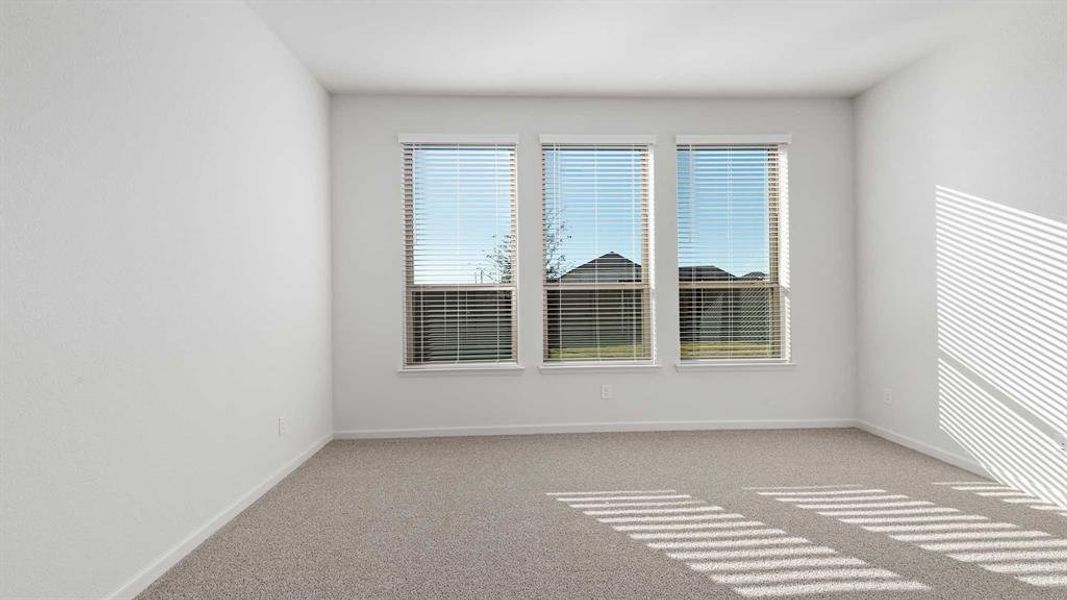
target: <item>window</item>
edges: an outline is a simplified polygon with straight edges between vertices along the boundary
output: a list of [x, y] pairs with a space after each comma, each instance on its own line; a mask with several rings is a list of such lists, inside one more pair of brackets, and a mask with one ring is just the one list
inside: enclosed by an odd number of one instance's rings
[[762, 138], [707, 138], [679, 136], [677, 154], [678, 235], [680, 351], [682, 361], [775, 359], [788, 361], [788, 296], [786, 158], [784, 136], [769, 136]]
[[516, 168], [515, 143], [422, 143], [403, 139], [405, 247], [405, 313], [404, 366], [426, 366], [467, 363], [503, 363], [516, 361]]
[[544, 362], [598, 361], [650, 361], [653, 357], [651, 294], [651, 262], [650, 223], [652, 166], [649, 140], [638, 143], [606, 143], [576, 139], [572, 141], [546, 136], [542, 138], [543, 177], [544, 293]]

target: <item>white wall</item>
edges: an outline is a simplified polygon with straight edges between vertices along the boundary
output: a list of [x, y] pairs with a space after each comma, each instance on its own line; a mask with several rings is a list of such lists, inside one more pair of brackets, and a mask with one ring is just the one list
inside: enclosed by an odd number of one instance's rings
[[[1051, 449], [1057, 432], [1067, 433], [1067, 294], [1062, 287], [1067, 280], [1067, 167], [1067, 4], [1020, 4], [989, 28], [908, 68], [859, 97], [856, 102], [858, 340], [861, 419], [937, 451], [956, 454], [980, 464], [996, 476], [1067, 503], [1067, 474], [1063, 454]], [[938, 376], [962, 368], [972, 382], [962, 396]], [[979, 281], [984, 271], [1011, 283], [1000, 289]], [[951, 301], [963, 284], [971, 303]], [[953, 218], [954, 204], [968, 207], [962, 220]], [[883, 391], [892, 390], [894, 403], [884, 404]]]
[[[520, 431], [547, 425], [556, 430], [639, 427], [704, 427], [711, 421], [759, 421], [768, 426], [791, 419], [801, 424], [853, 417], [854, 373], [851, 104], [848, 100], [645, 100], [353, 96], [332, 97], [332, 160], [334, 243], [334, 428], [351, 435], [472, 431]], [[518, 134], [520, 259], [519, 359], [527, 368], [520, 375], [400, 375], [402, 319], [401, 158], [397, 132]], [[541, 301], [540, 266], [540, 159], [538, 135], [542, 133], [650, 133], [658, 135], [655, 157], [656, 318], [659, 358], [664, 367], [657, 371], [541, 374], [537, 368], [541, 354]], [[674, 137], [676, 133], [793, 133], [790, 161], [792, 219], [793, 347], [796, 367], [770, 370], [726, 370], [678, 373], [674, 368], [678, 352], [675, 227]], [[601, 383], [615, 384], [615, 400], [599, 399]]]
[[[0, 29], [3, 41], [2, 188], [2, 509], [0, 595], [15, 598], [97, 598], [109, 595], [142, 572], [151, 581], [153, 563], [234, 502], [331, 432], [328, 153], [328, 96], [243, 3], [4, 3]], [[289, 417], [288, 436], [275, 434], [278, 414]], [[140, 579], [118, 595], [136, 592]]]

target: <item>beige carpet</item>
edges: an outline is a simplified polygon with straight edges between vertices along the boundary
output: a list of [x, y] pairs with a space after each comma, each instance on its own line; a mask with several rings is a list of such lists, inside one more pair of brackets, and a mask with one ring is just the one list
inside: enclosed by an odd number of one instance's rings
[[856, 430], [810, 430], [597, 434], [333, 442], [145, 591], [139, 598], [331, 598], [765, 598], [1067, 598], [1067, 518], [966, 472]]

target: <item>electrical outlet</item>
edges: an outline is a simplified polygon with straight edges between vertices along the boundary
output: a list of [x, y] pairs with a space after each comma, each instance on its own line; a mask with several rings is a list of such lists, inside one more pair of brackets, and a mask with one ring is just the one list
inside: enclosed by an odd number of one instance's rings
[[605, 384], [601, 386], [601, 390], [600, 395], [602, 400], [608, 400], [613, 398], [614, 392], [613, 385]]
[[287, 433], [288, 427], [284, 416], [279, 416], [277, 422], [277, 433], [279, 437], [284, 437]]
[[888, 388], [883, 390], [882, 401], [885, 406], [893, 406], [895, 402], [892, 389]]
[[1063, 452], [1067, 452], [1067, 434], [1062, 434], [1058, 436], [1057, 443], [1059, 450]]

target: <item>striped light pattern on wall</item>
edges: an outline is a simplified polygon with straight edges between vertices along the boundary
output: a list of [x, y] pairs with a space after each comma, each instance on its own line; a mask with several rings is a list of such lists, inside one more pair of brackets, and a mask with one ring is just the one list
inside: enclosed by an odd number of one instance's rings
[[857, 558], [843, 555], [834, 550], [765, 523], [671, 489], [629, 489], [597, 491], [551, 492], [547, 495], [655, 550], [661, 551], [669, 558], [683, 562], [692, 570], [706, 574], [714, 582], [728, 586], [744, 597], [777, 597], [872, 591], [912, 591], [929, 589], [924, 584], [906, 579], [891, 571], [873, 566]]
[[1067, 464], [1062, 446], [1067, 423], [1067, 223], [938, 184], [933, 199], [935, 209], [939, 426], [974, 460], [999, 481], [1059, 505], [1067, 507]]

